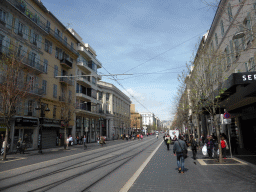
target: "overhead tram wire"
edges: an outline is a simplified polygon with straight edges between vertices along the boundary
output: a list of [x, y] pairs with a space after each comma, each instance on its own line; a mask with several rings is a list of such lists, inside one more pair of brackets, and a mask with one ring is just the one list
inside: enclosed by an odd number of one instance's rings
[[204, 35], [207, 31], [206, 32], [202, 32], [183, 42], [163, 52], [157, 55], [142, 63], [128, 70], [123, 73], [124, 74], [134, 69], [139, 67], [139, 66], [143, 65], [148, 62], [168, 52], [171, 50], [172, 50], [189, 41], [201, 35], [203, 33]]
[[[117, 82], [126, 92], [140, 104], [143, 108], [147, 110], [147, 111], [153, 113], [149, 110], [139, 101], [132, 95], [128, 92], [124, 86], [113, 76], [113, 80]], [[102, 68], [103, 68], [110, 74], [111, 74], [103, 65]]]

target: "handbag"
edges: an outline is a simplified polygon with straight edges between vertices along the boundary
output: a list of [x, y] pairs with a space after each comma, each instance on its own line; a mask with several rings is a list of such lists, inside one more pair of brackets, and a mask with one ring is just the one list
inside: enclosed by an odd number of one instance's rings
[[202, 149], [202, 152], [205, 157], [207, 154], [207, 146], [205, 144]]
[[170, 144], [171, 142], [171, 140], [169, 138], [167, 141], [167, 144]]
[[182, 148], [178, 140], [177, 140], [182, 150], [183, 156], [185, 160], [187, 157], [187, 151]]

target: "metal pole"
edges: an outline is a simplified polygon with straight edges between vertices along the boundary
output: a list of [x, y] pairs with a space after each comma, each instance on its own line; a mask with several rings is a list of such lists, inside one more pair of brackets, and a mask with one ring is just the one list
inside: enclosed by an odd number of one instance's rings
[[228, 129], [229, 141], [229, 146], [231, 157], [232, 159], [232, 153], [230, 139], [230, 130], [231, 124], [228, 125]]

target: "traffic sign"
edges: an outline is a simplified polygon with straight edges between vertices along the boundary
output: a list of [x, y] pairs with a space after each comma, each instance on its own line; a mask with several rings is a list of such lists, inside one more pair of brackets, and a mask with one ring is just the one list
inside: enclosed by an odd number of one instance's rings
[[224, 118], [227, 119], [229, 119], [231, 115], [227, 112], [224, 113]]

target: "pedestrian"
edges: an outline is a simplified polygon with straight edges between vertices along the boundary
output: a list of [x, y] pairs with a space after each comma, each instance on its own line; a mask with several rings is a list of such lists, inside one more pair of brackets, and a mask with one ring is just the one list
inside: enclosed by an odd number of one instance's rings
[[86, 141], [86, 137], [85, 134], [83, 138], [84, 150], [87, 149]]
[[69, 137], [67, 137], [66, 142], [66, 148], [67, 150], [70, 142], [69, 141]]
[[112, 140], [113, 139], [114, 141], [114, 136], [115, 136], [113, 132]]
[[193, 159], [196, 160], [197, 148], [198, 144], [197, 146], [197, 143], [196, 139], [193, 138], [193, 135], [191, 135], [191, 148], [193, 155]]
[[236, 154], [237, 156], [238, 152], [238, 148], [237, 150], [238, 147], [238, 143], [237, 145], [238, 141], [238, 140], [236, 136], [234, 135], [232, 135], [231, 140], [231, 146], [232, 154]]
[[99, 146], [100, 139], [100, 136], [98, 134], [97, 138], [97, 142]]
[[179, 135], [179, 139], [176, 141], [175, 142], [173, 147], [173, 151], [174, 155], [175, 156], [177, 157], [177, 161], [178, 171], [180, 173], [184, 173], [184, 158], [185, 160], [183, 152], [183, 150], [186, 154], [187, 152], [187, 147], [185, 141], [182, 140], [182, 136], [180, 135]]
[[223, 135], [221, 139], [222, 155], [225, 160], [226, 158], [226, 150], [229, 149], [226, 141]]
[[141, 135], [137, 134], [137, 138], [139, 141], [140, 136]]
[[209, 156], [209, 158], [212, 158], [212, 153], [214, 145], [213, 143], [212, 136], [210, 136], [208, 135], [206, 140], [205, 141], [205, 142], [207, 146], [207, 152]]
[[142, 140], [143, 140], [143, 136], [142, 133], [140, 137], [141, 139]]
[[126, 136], [126, 140], [128, 141], [129, 137], [128, 133]]
[[168, 144], [166, 142], [168, 141], [166, 140], [167, 134], [164, 134], [163, 139], [166, 145]]
[[167, 134], [165, 138], [166, 143], [167, 147], [167, 150], [169, 150], [169, 146], [171, 142], [171, 140], [169, 134]]

